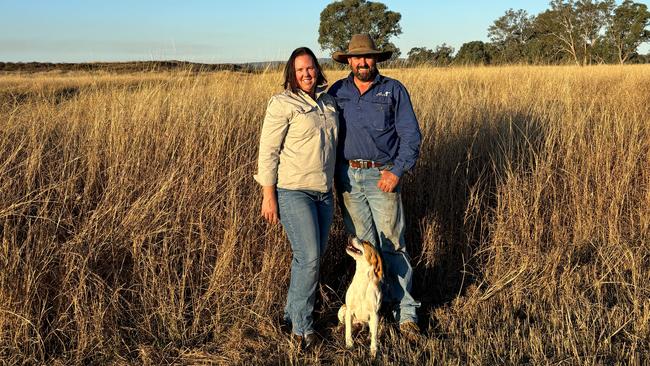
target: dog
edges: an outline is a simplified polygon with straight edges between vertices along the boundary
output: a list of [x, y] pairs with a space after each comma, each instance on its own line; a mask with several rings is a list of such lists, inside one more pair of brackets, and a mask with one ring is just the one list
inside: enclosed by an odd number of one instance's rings
[[345, 302], [338, 311], [339, 321], [345, 325], [345, 342], [348, 349], [353, 348], [352, 329], [353, 324], [358, 325], [369, 324], [371, 342], [370, 349], [372, 357], [376, 356], [378, 347], [377, 342], [379, 315], [382, 295], [381, 290], [381, 284], [384, 274], [382, 259], [380, 253], [373, 245], [366, 241], [362, 241], [357, 238], [352, 238], [346, 248], [346, 253], [356, 261], [356, 270], [351, 283], [346, 292]]

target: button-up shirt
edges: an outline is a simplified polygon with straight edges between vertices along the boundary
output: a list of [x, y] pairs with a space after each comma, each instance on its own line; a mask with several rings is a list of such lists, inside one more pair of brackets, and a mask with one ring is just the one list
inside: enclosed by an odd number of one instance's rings
[[325, 92], [325, 86], [318, 86], [315, 100], [301, 90], [295, 93], [289, 90], [271, 97], [268, 105], [261, 132], [258, 162], [258, 173], [253, 177], [262, 186], [276, 185], [278, 188], [327, 192], [332, 187], [335, 164], [338, 133], [338, 117], [334, 98]]
[[339, 159], [350, 160], [364, 159], [395, 165], [389, 170], [399, 177], [414, 166], [418, 156], [421, 139], [421, 135], [416, 117], [406, 88], [398, 81], [378, 74], [369, 89], [362, 95], [354, 83], [352, 72], [347, 78], [337, 81], [330, 89], [328, 93], [335, 97], [340, 111], [339, 117], [340, 127]]

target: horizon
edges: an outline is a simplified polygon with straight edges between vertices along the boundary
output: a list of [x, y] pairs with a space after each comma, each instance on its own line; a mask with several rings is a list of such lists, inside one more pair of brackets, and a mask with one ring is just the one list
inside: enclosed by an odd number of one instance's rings
[[[332, 1], [318, 0], [307, 6], [296, 0], [285, 1], [282, 6], [260, 1], [224, 5], [203, 0], [185, 1], [182, 6], [171, 0], [156, 1], [148, 0], [135, 3], [119, 0], [109, 3], [92, 3], [76, 0], [60, 4], [39, 0], [29, 0], [18, 2], [3, 0], [3, 11], [0, 19], [0, 62], [84, 63], [101, 62], [180, 61], [213, 64], [234, 64], [268, 62], [283, 62], [295, 47], [304, 46], [311, 48], [319, 59], [329, 59], [329, 52], [322, 50], [317, 42], [320, 12]], [[509, 8], [526, 10], [532, 16], [548, 8], [548, 0], [513, 1], [509, 0], [486, 4], [464, 0], [453, 4], [438, 4], [391, 0], [383, 2], [389, 10], [401, 13], [402, 34], [391, 39], [400, 49], [402, 59], [412, 47], [424, 47], [432, 49], [444, 43], [453, 47], [456, 53], [463, 43], [474, 41], [488, 41], [487, 28]], [[639, 48], [641, 55], [650, 52], [650, 45], [646, 43]], [[292, 20], [291, 26], [287, 26], [287, 18]]]

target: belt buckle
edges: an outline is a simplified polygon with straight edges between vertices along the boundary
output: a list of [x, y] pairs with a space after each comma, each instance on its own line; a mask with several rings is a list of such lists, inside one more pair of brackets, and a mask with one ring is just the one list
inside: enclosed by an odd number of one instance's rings
[[362, 169], [368, 169], [368, 161], [366, 160], [361, 160], [360, 163]]

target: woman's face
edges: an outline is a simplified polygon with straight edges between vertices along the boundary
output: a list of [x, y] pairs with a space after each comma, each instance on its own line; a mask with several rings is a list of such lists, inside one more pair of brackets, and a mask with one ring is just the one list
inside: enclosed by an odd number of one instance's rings
[[318, 72], [314, 63], [314, 61], [310, 55], [305, 54], [296, 57], [294, 63], [295, 75], [298, 85], [300, 89], [307, 93], [311, 93], [314, 90], [317, 79], [317, 74]]

